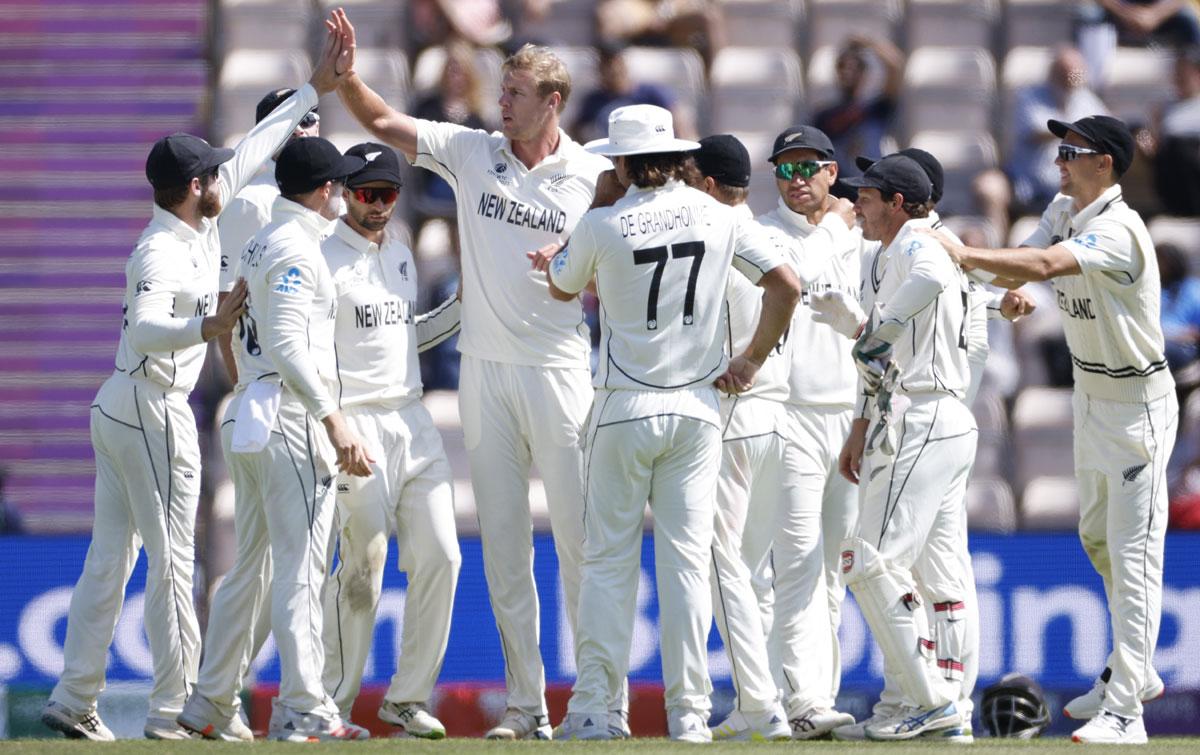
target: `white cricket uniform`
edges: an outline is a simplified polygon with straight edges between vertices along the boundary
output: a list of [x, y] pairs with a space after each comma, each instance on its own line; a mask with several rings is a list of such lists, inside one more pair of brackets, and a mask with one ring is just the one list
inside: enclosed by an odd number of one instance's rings
[[235, 272], [242, 252], [249, 241], [271, 221], [271, 211], [275, 200], [280, 194], [274, 175], [276, 164], [274, 160], [268, 160], [259, 171], [235, 197], [223, 211], [218, 224], [221, 249], [221, 262], [220, 291], [231, 291], [236, 280]]
[[557, 288], [578, 293], [595, 276], [600, 308], [603, 350], [595, 379], [596, 396], [590, 416], [585, 463], [585, 540], [576, 642], [577, 677], [568, 711], [601, 715], [621, 690], [628, 668], [644, 508], [648, 499], [654, 515], [656, 571], [660, 609], [665, 702], [668, 710], [709, 714], [711, 689], [705, 646], [712, 618], [709, 578], [717, 476], [720, 468], [720, 412], [713, 382], [727, 367], [722, 331], [724, 296], [731, 265], [753, 282], [784, 261], [761, 230], [704, 193], [673, 181], [656, 190], [632, 189], [613, 206], [590, 211], [576, 228], [567, 247], [554, 258], [549, 271]]
[[[832, 685], [829, 656], [837, 637], [831, 630], [821, 552], [821, 518], [826, 466], [815, 472], [810, 467], [823, 456], [828, 437], [815, 447], [807, 428], [829, 424], [824, 416], [794, 427], [789, 400], [793, 382], [837, 380], [839, 362], [844, 362], [845, 398], [841, 411], [847, 425], [854, 403], [854, 369], [848, 360], [849, 342], [812, 321], [807, 309], [797, 305], [786, 337], [760, 371], [752, 390], [734, 397], [722, 397], [722, 471], [718, 484], [718, 509], [714, 527], [714, 610], [730, 659], [739, 710], [759, 711], [774, 703], [783, 689], [785, 702], [795, 704], [805, 689], [823, 685], [821, 699]], [[780, 209], [759, 219], [778, 251], [791, 262], [805, 287], [801, 304], [810, 293], [834, 287], [857, 293], [858, 237], [833, 213], [815, 227], [782, 205]], [[748, 345], [759, 318], [762, 292], [738, 275], [730, 275], [727, 299], [729, 355], [739, 354]], [[811, 636], [804, 638], [804, 672], [782, 665], [779, 631], [787, 629], [790, 641], [802, 625], [820, 633], [819, 651]], [[813, 363], [833, 365], [828, 376], [807, 378], [794, 375], [799, 359], [806, 374]], [[842, 437], [832, 438], [834, 470]], [[779, 603], [779, 621], [771, 620], [771, 603]], [[789, 712], [797, 715], [813, 705], [805, 704]], [[813, 473], [821, 476], [813, 494]], [[766, 573], [767, 580], [754, 580], [754, 575]], [[765, 644], [769, 633], [773, 652]], [[820, 349], [830, 341], [835, 348]]]
[[[321, 590], [327, 573], [327, 552], [335, 502], [336, 454], [320, 421], [336, 410], [336, 360], [333, 339], [337, 302], [333, 282], [318, 243], [329, 222], [316, 213], [280, 196], [273, 207], [272, 222], [254, 237], [243, 252], [239, 267], [250, 293], [234, 347], [239, 381], [222, 424], [222, 445], [235, 487], [235, 523], [238, 541], [238, 557], [214, 596], [205, 645], [205, 655], [196, 691], [229, 715], [251, 654], [255, 616], [268, 605], [281, 663], [279, 702], [293, 711], [329, 716], [338, 713], [322, 684], [324, 661]], [[235, 451], [235, 443], [257, 425], [265, 438], [260, 451]], [[270, 562], [270, 589], [262, 581]], [[257, 397], [274, 392], [277, 403]]]
[[564, 243], [593, 200], [597, 175], [610, 166], [607, 160], [587, 152], [560, 130], [557, 150], [531, 169], [516, 158], [506, 137], [445, 123], [417, 120], [417, 165], [432, 170], [454, 186], [462, 251], [463, 290], [459, 406], [483, 546], [485, 572], [505, 658], [507, 707], [538, 717], [546, 715], [544, 670], [539, 649], [539, 603], [533, 575], [532, 525], [528, 499], [530, 465], [535, 458], [545, 486], [569, 622], [574, 630], [583, 536], [582, 431], [593, 393], [590, 383], [590, 338], [579, 301], [561, 302], [551, 299], [544, 276], [530, 269], [525, 253], [551, 243]]
[[[865, 461], [861, 472], [859, 520], [856, 535], [843, 545], [842, 570], [907, 701], [925, 709], [959, 699], [963, 675], [962, 650], [967, 641], [963, 612], [971, 574], [964, 572], [956, 541], [965, 532], [963, 500], [976, 445], [976, 425], [963, 400], [970, 381], [966, 337], [969, 304], [964, 276], [935, 241], [913, 231], [931, 226], [930, 219], [908, 220], [885, 250], [880, 250], [871, 266], [871, 285], [864, 290], [864, 309], [870, 312], [878, 302], [884, 319], [898, 319], [907, 326], [895, 342], [891, 357], [902, 371], [893, 398], [889, 430], [895, 437], [895, 454], [888, 457], [880, 447]], [[883, 421], [872, 399], [864, 395], [858, 416], [872, 415], [873, 426]], [[918, 595], [933, 603], [935, 637]]]
[[1082, 273], [1053, 279], [1074, 370], [1074, 460], [1081, 504], [1080, 535], [1084, 548], [1107, 588], [1114, 646], [1107, 663], [1111, 671], [1102, 708], [1125, 718], [1142, 715], [1141, 693], [1155, 675], [1152, 663], [1160, 623], [1164, 537], [1167, 525], [1166, 463], [1172, 452], [1178, 424], [1178, 407], [1172, 378], [1165, 359], [1160, 318], [1160, 280], [1154, 246], [1139, 215], [1124, 202], [1119, 185], [1114, 185], [1077, 213], [1070, 198], [1061, 194], [1045, 209], [1037, 230], [1024, 244], [1043, 248], [1062, 243], [1075, 256]]
[[408, 575], [400, 656], [386, 699], [397, 702], [428, 702], [444, 659], [461, 556], [456, 536], [451, 471], [438, 430], [420, 400], [422, 392], [417, 353], [458, 332], [459, 300], [452, 298], [424, 319], [414, 316], [418, 291], [416, 269], [411, 249], [385, 231], [382, 245], [371, 242], [341, 219], [322, 247], [338, 295], [334, 342], [337, 358], [338, 400], [349, 424], [367, 443], [375, 460], [370, 478], [339, 476], [337, 487], [338, 563], [325, 593], [325, 687], [344, 717], [348, 719], [369, 656], [390, 536], [395, 532], [399, 548], [399, 565]]
[[[838, 235], [823, 252], [828, 261], [819, 271], [810, 272], [814, 249], [792, 246], [793, 263], [806, 285], [789, 327], [790, 366], [786, 404], [790, 433], [800, 448], [799, 464], [788, 472], [786, 486], [792, 493], [772, 530], [774, 618], [770, 628], [771, 663], [790, 718], [814, 707], [832, 707], [840, 687], [840, 647], [837, 634], [845, 588], [839, 577], [839, 544], [853, 532], [857, 519], [857, 490], [838, 472], [838, 458], [852, 419], [857, 375], [850, 354], [851, 342], [827, 326], [813, 321], [808, 299], [815, 294], [837, 289], [856, 297], [859, 289], [861, 261], [866, 243], [858, 230], [847, 230], [842, 220], [834, 220]], [[815, 227], [780, 200], [776, 209], [759, 220], [773, 231], [808, 245], [817, 239], [819, 229], [832, 221], [828, 217]]]
[[[195, 230], [167, 210], [156, 206], [127, 264], [123, 322], [113, 375], [102, 386], [91, 407], [91, 433], [97, 468], [93, 537], [79, 582], [72, 595], [64, 651], [64, 671], [50, 698], [75, 710], [89, 710], [104, 687], [106, 660], [123, 600], [125, 586], [141, 546], [146, 549], [148, 565], [144, 622], [153, 657], [154, 683], [149, 702], [149, 717], [175, 720], [196, 678], [201, 639], [193, 605], [194, 526], [200, 486], [201, 459], [194, 417], [187, 400], [200, 374], [207, 348], [202, 338], [202, 320], [215, 311], [220, 256], [216, 221], [205, 218]], [[300, 118], [318, 101], [315, 91], [307, 84], [249, 133], [219, 170], [222, 204], [234, 195], [286, 138]]]

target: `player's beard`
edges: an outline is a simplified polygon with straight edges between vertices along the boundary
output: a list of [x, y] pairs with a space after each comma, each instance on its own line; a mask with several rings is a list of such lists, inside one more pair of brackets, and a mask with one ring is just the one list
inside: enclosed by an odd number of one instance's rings
[[377, 232], [383, 230], [389, 221], [392, 213], [389, 211], [381, 215], [376, 214], [353, 207], [348, 207], [348, 210], [352, 216], [356, 224], [368, 231], [373, 232]]
[[202, 217], [209, 218], [213, 218], [220, 214], [222, 208], [220, 194], [215, 181], [206, 187], [200, 198], [199, 209]]

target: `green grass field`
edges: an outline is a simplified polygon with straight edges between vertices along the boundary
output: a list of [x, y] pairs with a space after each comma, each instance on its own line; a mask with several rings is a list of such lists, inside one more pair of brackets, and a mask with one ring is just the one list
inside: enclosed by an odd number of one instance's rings
[[[357, 743], [323, 744], [322, 748], [335, 747], [344, 752], [357, 751], [363, 753], [402, 753], [406, 755], [443, 755], [458, 753], [509, 755], [564, 750], [572, 752], [634, 752], [640, 755], [692, 752], [696, 746], [669, 742], [662, 739], [644, 739], [620, 742], [569, 743], [523, 742], [506, 743], [469, 739], [452, 739], [436, 742], [407, 739], [389, 739]], [[0, 741], [0, 753], [7, 755], [11, 753], [102, 753], [108, 755], [143, 753], [222, 753], [251, 752], [257, 755], [303, 751], [302, 745], [261, 741], [250, 744], [203, 742], [153, 742], [141, 740], [126, 740], [102, 744], [75, 741], [31, 740]], [[728, 743], [705, 746], [703, 751], [709, 753], [737, 753], [743, 755], [754, 752], [821, 753], [828, 755], [848, 749], [861, 751], [872, 749], [888, 755], [904, 755], [908, 753], [942, 751], [956, 746], [942, 743], [849, 744], [838, 742], [786, 743]], [[972, 747], [1000, 753], [1072, 751], [1078, 753], [1081, 747], [1062, 737], [1027, 742], [981, 739]], [[1200, 744], [1200, 739], [1193, 738], [1151, 739], [1151, 744], [1136, 751], [1145, 755], [1160, 753], [1196, 753]]]

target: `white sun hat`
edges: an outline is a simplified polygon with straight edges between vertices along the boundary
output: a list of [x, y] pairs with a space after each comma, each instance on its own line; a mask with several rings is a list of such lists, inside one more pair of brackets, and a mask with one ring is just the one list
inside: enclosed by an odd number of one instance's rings
[[615, 109], [609, 116], [608, 139], [593, 140], [584, 145], [585, 150], [610, 157], [655, 153], [692, 151], [701, 148], [699, 143], [675, 138], [671, 112], [663, 108], [651, 105], [631, 105]]

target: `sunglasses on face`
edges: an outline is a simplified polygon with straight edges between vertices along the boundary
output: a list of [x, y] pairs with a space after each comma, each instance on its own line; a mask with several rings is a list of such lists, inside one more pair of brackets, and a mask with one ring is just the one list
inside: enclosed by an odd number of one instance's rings
[[310, 111], [302, 117], [298, 123], [299, 127], [307, 129], [312, 127], [319, 123], [320, 118], [318, 113], [314, 111]]
[[1089, 148], [1065, 144], [1060, 144], [1058, 148], [1058, 158], [1064, 162], [1070, 162], [1083, 155], [1096, 155], [1104, 153], [1097, 150]]
[[833, 164], [833, 161], [823, 161], [805, 160], [807, 161], [784, 162], [775, 165], [774, 173], [777, 178], [789, 181], [798, 175], [806, 179], [810, 179], [826, 166]]
[[356, 188], [352, 190], [355, 198], [358, 202], [366, 204], [372, 204], [378, 201], [382, 201], [384, 205], [389, 205], [395, 202], [398, 196], [399, 188], [387, 187], [385, 188]]

